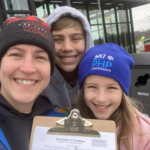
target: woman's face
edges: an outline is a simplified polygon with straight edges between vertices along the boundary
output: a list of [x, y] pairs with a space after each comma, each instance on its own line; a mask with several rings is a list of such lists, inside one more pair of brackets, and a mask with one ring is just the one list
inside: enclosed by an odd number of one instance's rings
[[[11, 105], [12, 106], [19, 111], [23, 111], [24, 108], [28, 113], [30, 112], [35, 100], [46, 87], [48, 84], [50, 80], [51, 68], [49, 57], [46, 51], [41, 48], [37, 46], [25, 44], [19, 44], [9, 48], [3, 57], [2, 57], [0, 70], [1, 92], [1, 93], [5, 98]], [[24, 113], [26, 112], [21, 112]]]
[[115, 80], [111, 78], [97, 75], [91, 75], [87, 77], [86, 78], [84, 82], [84, 98], [87, 105], [93, 113], [94, 115], [97, 119], [106, 120], [115, 112], [120, 105], [121, 104], [122, 96], [122, 90], [118, 82]]

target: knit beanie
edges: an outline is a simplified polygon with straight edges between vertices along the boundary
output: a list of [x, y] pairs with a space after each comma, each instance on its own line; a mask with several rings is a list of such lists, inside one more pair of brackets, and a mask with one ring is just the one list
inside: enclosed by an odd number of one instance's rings
[[0, 61], [6, 52], [11, 46], [19, 44], [29, 44], [41, 47], [43, 49], [48, 53], [51, 64], [51, 74], [53, 73], [54, 69], [55, 58], [54, 55], [55, 50], [54, 49], [54, 43], [50, 30], [50, 28], [46, 23], [35, 16], [29, 16], [27, 17], [12, 17], [8, 19], [3, 23], [2, 28], [0, 34]]
[[83, 83], [85, 78], [90, 75], [98, 75], [112, 78], [116, 80], [120, 85], [125, 93], [129, 96], [129, 92], [131, 77], [130, 78], [131, 72], [130, 67], [132, 67], [134, 66], [134, 62], [131, 56], [121, 47], [115, 44], [111, 43], [107, 44], [103, 44], [92, 48], [88, 51], [85, 53], [79, 66], [79, 76], [78, 74], [79, 82], [79, 86], [81, 89], [82, 83]]

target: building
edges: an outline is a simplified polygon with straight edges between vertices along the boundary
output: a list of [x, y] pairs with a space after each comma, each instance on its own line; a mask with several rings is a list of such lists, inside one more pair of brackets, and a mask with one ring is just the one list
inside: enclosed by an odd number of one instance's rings
[[11, 17], [12, 16], [21, 16], [36, 15], [40, 18], [44, 20], [45, 20], [50, 13], [57, 7], [65, 5], [68, 5], [73, 7], [77, 9], [83, 13], [87, 18], [91, 26], [92, 33], [95, 46], [96, 45], [106, 42], [108, 43], [111, 42], [115, 43], [121, 46], [125, 49], [130, 53], [132, 53], [136, 52], [134, 37], [133, 27], [132, 14], [131, 8], [149, 3], [150, 3], [150, 1], [148, 0], [0, 0], [0, 30], [1, 28], [2, 22], [7, 18]]

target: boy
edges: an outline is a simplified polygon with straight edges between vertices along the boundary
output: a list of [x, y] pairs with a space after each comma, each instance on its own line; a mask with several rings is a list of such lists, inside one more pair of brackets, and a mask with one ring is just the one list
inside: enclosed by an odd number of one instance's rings
[[[86, 18], [82, 13], [75, 9], [67, 6], [62, 6], [64, 7], [59, 7], [54, 10], [47, 19], [46, 22], [51, 28], [52, 33], [55, 43], [55, 57], [56, 65], [54, 73], [48, 86], [43, 92], [42, 94], [48, 97], [54, 105], [59, 105], [72, 109], [72, 105], [76, 104], [74, 100], [77, 96], [79, 91], [78, 84], [78, 67], [83, 55], [87, 50], [93, 46], [93, 42], [92, 37], [90, 26]], [[49, 91], [53, 91], [50, 94]]]
[[48, 27], [46, 23], [34, 16], [30, 16], [26, 18], [22, 18], [12, 17], [6, 20], [3, 24], [2, 29], [0, 33], [0, 79], [1, 83], [0, 94], [0, 149], [7, 150], [28, 150], [31, 130], [33, 119], [36, 115], [43, 115], [48, 112], [51, 114], [53, 106], [47, 98], [38, 95], [46, 88], [50, 80], [50, 77], [53, 72], [54, 68], [54, 43], [51, 35], [49, 25]]

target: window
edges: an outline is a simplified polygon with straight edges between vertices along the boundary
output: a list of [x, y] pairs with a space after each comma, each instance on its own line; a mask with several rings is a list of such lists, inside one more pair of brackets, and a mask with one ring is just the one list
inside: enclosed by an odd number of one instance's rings
[[87, 13], [84, 5], [72, 4], [72, 7], [76, 8], [78, 10], [82, 13], [87, 17]]
[[103, 44], [104, 43], [104, 39], [103, 41], [104, 37], [103, 26], [101, 25], [92, 25], [91, 27], [92, 35], [94, 43], [94, 45], [96, 45]]
[[4, 0], [6, 10], [29, 10], [28, 0]]
[[132, 30], [131, 23], [129, 23], [129, 31], [131, 44], [131, 50], [127, 52], [132, 53], [134, 52], [132, 50], [134, 49], [133, 38], [133, 34], [132, 36], [133, 31]]
[[126, 10], [117, 10], [117, 15], [118, 23], [127, 22]]
[[118, 44], [118, 40], [117, 33], [116, 24], [109, 24], [111, 25], [106, 25], [106, 33], [107, 43], [113, 43]]
[[100, 11], [101, 10], [99, 10], [97, 5], [89, 5], [89, 14], [90, 22], [91, 26], [93, 24], [102, 24], [102, 15]]
[[94, 45], [96, 45], [103, 44], [104, 42], [104, 31], [102, 19], [102, 12], [98, 9], [98, 5], [92, 4], [91, 5], [90, 4], [88, 8], [89, 10], [89, 16], [91, 27], [92, 35], [94, 43]]
[[50, 13], [52, 13], [52, 12], [55, 8], [54, 9], [54, 4], [49, 4]]
[[106, 25], [108, 23], [116, 23], [115, 15], [114, 8], [110, 10], [104, 10], [104, 17]]
[[15, 16], [26, 17], [30, 15], [31, 14], [7, 14], [7, 18]]
[[130, 14], [130, 10], [129, 9], [127, 10], [128, 14], [128, 21], [131, 22]]
[[55, 8], [60, 6], [60, 4], [54, 4], [47, 2], [37, 2], [35, 3], [36, 5], [36, 10], [38, 18], [39, 18], [45, 21], [49, 15], [51, 12], [52, 14], [52, 12]]
[[131, 51], [131, 46], [129, 38], [129, 32], [127, 24], [120, 24], [118, 25], [119, 31], [119, 36], [120, 42], [120, 46], [122, 46], [126, 51], [131, 52], [132, 50]]
[[36, 10], [38, 18], [43, 19], [45, 19], [45, 21], [48, 16], [48, 12], [47, 7], [45, 3], [38, 3], [40, 2], [36, 3]]

